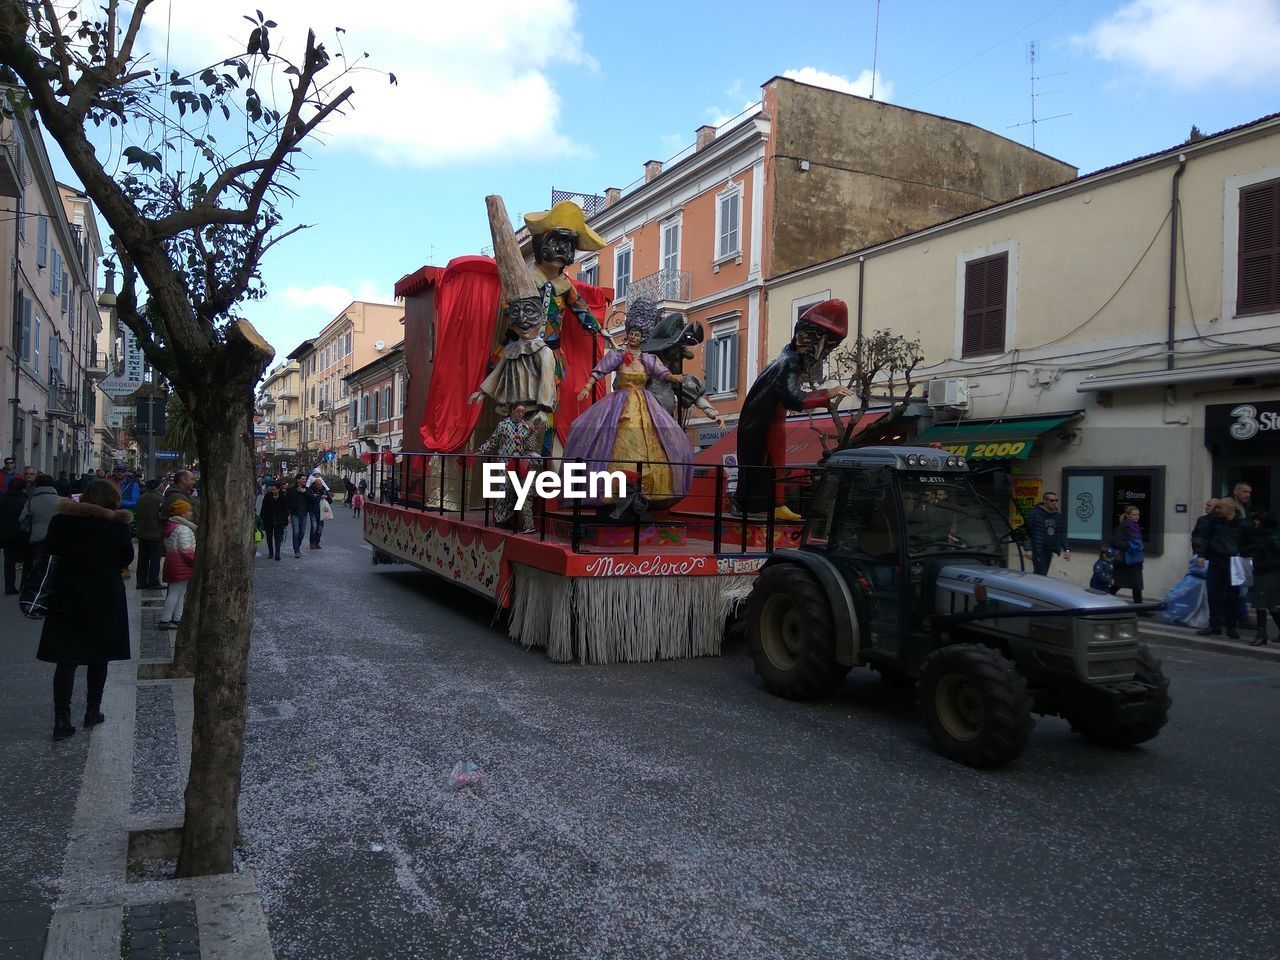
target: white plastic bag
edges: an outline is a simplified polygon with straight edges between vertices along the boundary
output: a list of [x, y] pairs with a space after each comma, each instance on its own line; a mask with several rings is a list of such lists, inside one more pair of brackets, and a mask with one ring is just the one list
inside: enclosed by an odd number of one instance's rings
[[1251, 586], [1254, 580], [1252, 563], [1250, 559], [1234, 555], [1230, 560], [1231, 568], [1231, 587], [1244, 587]]
[[459, 761], [454, 765], [447, 782], [448, 789], [455, 790], [470, 786], [477, 785], [483, 781], [485, 775], [480, 771], [475, 763], [469, 761]]
[[322, 501], [320, 505], [320, 515], [322, 521], [327, 522], [334, 519], [334, 513], [328, 501]]

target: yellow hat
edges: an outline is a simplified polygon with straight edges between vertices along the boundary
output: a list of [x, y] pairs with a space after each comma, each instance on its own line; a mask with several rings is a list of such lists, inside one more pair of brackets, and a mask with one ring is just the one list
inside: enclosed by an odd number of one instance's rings
[[564, 228], [574, 231], [577, 235], [576, 249], [583, 251], [593, 251], [601, 249], [606, 245], [606, 241], [586, 224], [584, 212], [579, 205], [569, 199], [555, 204], [550, 210], [525, 215], [524, 220], [531, 233], [537, 235], [545, 233], [557, 228]]
[[187, 501], [180, 499], [175, 499], [169, 506], [170, 515], [184, 515], [191, 511], [191, 505]]

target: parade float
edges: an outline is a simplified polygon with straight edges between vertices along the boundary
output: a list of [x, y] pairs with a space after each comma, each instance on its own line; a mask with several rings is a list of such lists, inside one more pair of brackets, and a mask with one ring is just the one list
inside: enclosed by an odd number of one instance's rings
[[[681, 422], [691, 407], [718, 419], [697, 378], [682, 371], [703, 338], [701, 328], [638, 297], [615, 314], [612, 290], [580, 283], [564, 275], [577, 252], [601, 249], [605, 242], [586, 225], [582, 210], [569, 200], [525, 217], [534, 263], [524, 259], [500, 197], [486, 199], [495, 257], [460, 256], [443, 268], [423, 267], [397, 284], [397, 296], [426, 294], [423, 312], [407, 311], [405, 336], [410, 378], [409, 402], [419, 399], [420, 450], [369, 452], [372, 486], [381, 496], [365, 508], [364, 533], [378, 563], [408, 563], [491, 599], [507, 612], [510, 637], [559, 661], [602, 663], [714, 655], [720, 651], [726, 614], [745, 594], [773, 547], [797, 545], [812, 484], [809, 464], [787, 462], [786, 411], [836, 407], [847, 390], [804, 392], [800, 385], [843, 338], [848, 324], [843, 302], [830, 301], [806, 312], [784, 354], [766, 369], [748, 396], [737, 464], [697, 461]], [[616, 488], [584, 482], [598, 476], [624, 478]], [[624, 330], [616, 340], [603, 331], [620, 324]]]

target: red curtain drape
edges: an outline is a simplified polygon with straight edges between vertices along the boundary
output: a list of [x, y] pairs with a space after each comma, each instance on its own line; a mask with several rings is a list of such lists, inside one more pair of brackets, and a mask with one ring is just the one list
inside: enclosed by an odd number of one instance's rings
[[435, 359], [420, 432], [427, 450], [434, 452], [455, 452], [466, 446], [481, 411], [481, 404], [468, 404], [467, 399], [487, 375], [488, 362], [501, 295], [496, 264], [490, 257], [468, 256], [451, 260], [438, 282], [436, 293], [436, 314]]
[[[488, 257], [470, 256], [453, 259], [437, 281], [435, 359], [420, 432], [428, 452], [456, 452], [466, 447], [481, 412], [481, 405], [466, 402], [488, 373], [501, 292], [495, 261]], [[565, 370], [559, 393], [555, 430], [563, 443], [571, 424], [585, 406], [575, 397], [607, 345], [582, 328], [575, 317], [567, 316], [562, 320], [561, 347]], [[575, 283], [574, 286], [603, 329], [613, 295], [613, 289]], [[602, 397], [606, 386], [598, 383], [592, 400]]]
[[[573, 421], [588, 405], [604, 395], [606, 385], [602, 382], [597, 384], [591, 397], [584, 403], [579, 402], [576, 395], [608, 345], [582, 328], [574, 316], [566, 316], [562, 322], [561, 347], [564, 363], [564, 375], [559, 392], [559, 399], [555, 422], [556, 432], [563, 444], [567, 436], [568, 430]], [[604, 330], [613, 294], [612, 289], [573, 282], [575, 288], [600, 325]]]

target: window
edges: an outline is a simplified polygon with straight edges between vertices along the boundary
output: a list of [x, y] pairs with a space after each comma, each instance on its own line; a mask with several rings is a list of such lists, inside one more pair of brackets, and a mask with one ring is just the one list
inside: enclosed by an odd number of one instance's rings
[[718, 324], [712, 321], [712, 337], [706, 348], [706, 385], [707, 393], [711, 395], [731, 393], [737, 390], [739, 333], [736, 316]]
[[631, 279], [632, 267], [632, 245], [628, 243], [615, 250], [615, 275], [614, 288], [616, 301], [620, 301], [626, 298]]
[[39, 374], [40, 368], [41, 323], [41, 318], [37, 315], [34, 321], [34, 334], [33, 338], [34, 350], [34, 356], [33, 363], [36, 373]]
[[19, 306], [21, 329], [20, 339], [21, 343], [21, 356], [23, 361], [30, 362], [31, 356], [31, 341], [33, 310], [32, 301], [23, 294], [19, 292]]
[[[24, 192], [23, 188], [19, 185], [17, 200], [18, 231], [20, 238], [25, 238], [25, 205]], [[20, 159], [19, 166], [22, 163]]]
[[1004, 353], [1006, 337], [1006, 307], [1009, 267], [1009, 253], [1000, 253], [995, 255], [967, 262], [965, 268], [963, 311], [962, 357]]
[[360, 398], [360, 409], [361, 411], [360, 418], [362, 425], [369, 421], [369, 399], [368, 395], [362, 395]]
[[375, 390], [372, 395], [372, 421], [377, 422], [381, 422], [380, 407], [381, 391]]
[[1241, 190], [1239, 202], [1238, 275], [1236, 315], [1244, 315], [1280, 311], [1280, 179]]
[[584, 262], [578, 276], [579, 282], [590, 285], [598, 285], [599, 271], [599, 259], [594, 257]]
[[61, 276], [61, 312], [64, 314], [68, 313], [69, 305], [69, 279], [68, 274], [64, 271]]
[[661, 281], [662, 288], [661, 299], [677, 299], [679, 294], [680, 242], [682, 222], [680, 217], [675, 217], [663, 223], [662, 228], [661, 267], [662, 274]]
[[383, 406], [384, 414], [384, 418], [388, 420], [392, 419], [393, 415], [393, 386], [390, 382], [385, 388], [384, 393], [384, 401]]
[[55, 250], [51, 250], [50, 256], [51, 266], [49, 277], [49, 288], [50, 294], [56, 296], [59, 292], [59, 287], [61, 276], [61, 259], [59, 253]]
[[717, 241], [715, 260], [721, 260], [739, 255], [741, 251], [740, 229], [742, 189], [742, 184], [732, 184], [717, 196], [716, 215], [716, 231]]
[[38, 218], [37, 249], [37, 267], [46, 267], [48, 260], [48, 234], [49, 222], [47, 216], [41, 214]]
[[1164, 467], [1117, 467], [1113, 468], [1069, 468], [1063, 471], [1061, 510], [1066, 520], [1068, 538], [1074, 549], [1087, 545], [1096, 548], [1109, 540], [1119, 521], [1121, 511], [1129, 506], [1138, 507], [1146, 552], [1156, 556], [1163, 553]]
[[406, 402], [407, 388], [407, 380], [405, 376], [401, 374], [399, 388], [399, 415], [403, 417]]

